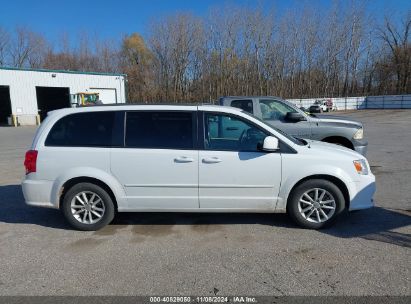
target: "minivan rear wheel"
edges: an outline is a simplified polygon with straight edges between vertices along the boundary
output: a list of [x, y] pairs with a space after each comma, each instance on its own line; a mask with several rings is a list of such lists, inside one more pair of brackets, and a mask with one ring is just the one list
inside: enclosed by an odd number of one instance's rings
[[299, 225], [305, 228], [318, 229], [331, 225], [337, 217], [345, 208], [345, 203], [344, 196], [340, 189], [333, 183], [327, 180], [317, 179], [312, 179], [302, 183], [295, 188], [290, 195], [287, 205], [287, 212], [292, 219]]
[[113, 220], [115, 213], [115, 208], [112, 200], [109, 194], [101, 187], [91, 183], [79, 183], [70, 188], [64, 196], [61, 208], [66, 219], [70, 224], [70, 225], [79, 230], [88, 231], [92, 231], [100, 229], [108, 224]]

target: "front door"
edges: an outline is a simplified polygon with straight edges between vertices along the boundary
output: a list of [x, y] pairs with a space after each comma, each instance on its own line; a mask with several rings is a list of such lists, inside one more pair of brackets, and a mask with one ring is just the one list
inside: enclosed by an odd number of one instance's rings
[[258, 150], [258, 145], [261, 145], [268, 133], [244, 119], [232, 115], [220, 113], [204, 112], [204, 149], [199, 151], [199, 191], [200, 209], [210, 209], [248, 210], [273, 211], [277, 201], [281, 179], [281, 153], [266, 153]]
[[125, 148], [112, 148], [111, 159], [111, 168], [112, 172], [122, 184], [127, 196], [129, 210], [149, 209], [194, 209], [199, 207], [198, 198], [198, 151], [196, 147], [196, 117], [195, 106], [192, 111], [131, 111], [126, 113], [125, 142]]
[[269, 99], [259, 99], [259, 109], [261, 112], [261, 116], [263, 120], [286, 133], [301, 138], [312, 139], [312, 134], [310, 122], [308, 120], [304, 121], [292, 122], [288, 121], [285, 119], [287, 112], [297, 112], [297, 110], [283, 102], [277, 100]]

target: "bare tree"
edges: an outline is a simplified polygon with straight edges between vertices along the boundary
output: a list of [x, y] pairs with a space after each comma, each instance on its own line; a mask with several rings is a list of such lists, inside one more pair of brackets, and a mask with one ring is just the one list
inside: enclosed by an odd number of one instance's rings
[[10, 50], [10, 54], [12, 65], [19, 68], [24, 67], [29, 67], [36, 68], [42, 66], [44, 56], [47, 50], [47, 42], [43, 36], [28, 29], [23, 27], [20, 27], [16, 29], [13, 39], [12, 40]]
[[379, 37], [389, 49], [390, 53], [390, 57], [384, 62], [379, 63], [388, 71], [386, 72], [393, 71], [396, 76], [395, 93], [410, 92], [411, 56], [411, 45], [410, 41], [411, 27], [411, 11], [409, 11], [402, 21], [400, 26], [395, 26], [390, 18], [386, 17], [384, 27], [379, 29]]
[[150, 44], [154, 54], [157, 71], [158, 82], [163, 88], [163, 92], [159, 96], [160, 98], [171, 99], [175, 102], [186, 99], [188, 95], [188, 87], [192, 80], [192, 70], [193, 56], [195, 52], [196, 41], [200, 36], [202, 32], [201, 27], [201, 22], [196, 18], [188, 14], [182, 14], [171, 16], [163, 20], [153, 24]]
[[4, 29], [0, 27], [0, 66], [2, 66], [6, 64], [6, 55], [8, 50], [10, 39], [9, 33]]
[[10, 34], [0, 28], [0, 65], [6, 62], [18, 67], [40, 67], [86, 71], [121, 72], [128, 74], [128, 88], [129, 100], [149, 102], [168, 101], [213, 101], [224, 95], [274, 95], [291, 98], [340, 96], [396, 93], [411, 93], [411, 48], [410, 44], [411, 12], [407, 12], [400, 24], [392, 18], [386, 18], [383, 24], [369, 13], [366, 2], [354, 0], [335, 0], [330, 8], [318, 10], [315, 3], [310, 2], [288, 11], [275, 12], [275, 5], [269, 11], [265, 6], [220, 5], [210, 10], [208, 16], [203, 18], [186, 13], [180, 13], [160, 18], [149, 25], [149, 29], [144, 37], [136, 33], [126, 35], [120, 40], [106, 40], [84, 31], [71, 40], [67, 34], [63, 34], [59, 42], [51, 44], [41, 35], [24, 28], [18, 28]]

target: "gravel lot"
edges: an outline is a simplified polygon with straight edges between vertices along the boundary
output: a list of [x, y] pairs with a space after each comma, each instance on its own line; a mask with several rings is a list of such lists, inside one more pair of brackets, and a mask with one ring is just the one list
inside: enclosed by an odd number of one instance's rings
[[355, 112], [338, 113], [363, 121], [369, 144], [368, 157], [377, 179], [376, 208], [356, 212], [339, 220], [334, 227], [320, 231], [300, 230], [283, 214], [120, 214], [113, 224], [97, 232], [80, 232], [71, 230], [57, 210], [28, 207], [24, 203], [19, 183], [24, 173], [22, 165], [24, 154], [31, 142], [35, 129], [24, 127], [16, 128], [0, 127], [0, 295], [272, 295], [411, 295], [411, 200], [409, 193], [411, 186], [411, 110], [367, 110]]

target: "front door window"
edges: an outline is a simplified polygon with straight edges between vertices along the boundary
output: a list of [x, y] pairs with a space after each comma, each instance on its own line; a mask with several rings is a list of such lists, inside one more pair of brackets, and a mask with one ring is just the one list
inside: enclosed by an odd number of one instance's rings
[[268, 134], [257, 127], [233, 116], [224, 114], [206, 113], [205, 116], [205, 149], [208, 150], [257, 152], [259, 151], [258, 147], [263, 143], [264, 139]]
[[277, 120], [284, 121], [285, 117], [288, 112], [294, 113], [298, 112], [295, 109], [288, 105], [282, 102], [274, 100], [267, 100], [261, 99], [263, 100], [259, 100], [259, 103], [262, 115], [262, 119], [265, 120]]

